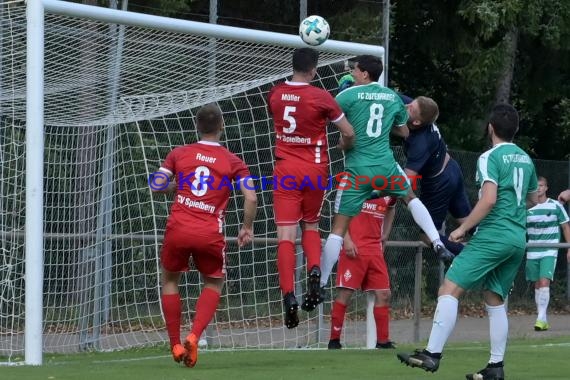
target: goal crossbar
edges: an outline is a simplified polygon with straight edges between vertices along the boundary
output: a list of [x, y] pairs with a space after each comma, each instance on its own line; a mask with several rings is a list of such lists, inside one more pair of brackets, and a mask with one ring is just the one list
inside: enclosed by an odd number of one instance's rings
[[[177, 19], [154, 15], [150, 15], [133, 12], [73, 3], [59, 0], [43, 0], [45, 11], [51, 13], [125, 25], [156, 29], [173, 32], [206, 36], [218, 38], [263, 44], [268, 44], [299, 48], [307, 46], [298, 36], [280, 33], [242, 28]], [[374, 54], [370, 45], [333, 40], [329, 39], [321, 45], [314, 47], [315, 49], [334, 53], [359, 55], [360, 54]], [[375, 55], [383, 57], [385, 48], [378, 46]]]

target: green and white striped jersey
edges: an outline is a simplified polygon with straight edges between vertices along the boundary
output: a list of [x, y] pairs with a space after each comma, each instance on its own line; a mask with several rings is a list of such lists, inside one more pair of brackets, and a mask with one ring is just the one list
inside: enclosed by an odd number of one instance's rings
[[[561, 204], [554, 200], [547, 198], [546, 202], [538, 204], [527, 211], [527, 230], [529, 243], [559, 243], [561, 238], [560, 225], [569, 222], [569, 217]], [[527, 259], [538, 259], [543, 257], [552, 256], [556, 257], [558, 254], [558, 249], [554, 248], [529, 248], [527, 251]]]

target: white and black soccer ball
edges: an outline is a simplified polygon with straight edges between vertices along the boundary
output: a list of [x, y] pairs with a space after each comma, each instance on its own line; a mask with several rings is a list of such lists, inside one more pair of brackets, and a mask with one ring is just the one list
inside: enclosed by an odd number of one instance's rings
[[316, 46], [320, 45], [326, 41], [329, 37], [330, 33], [330, 28], [328, 23], [323, 17], [316, 15], [311, 15], [303, 20], [300, 24], [299, 29], [299, 34], [302, 40], [307, 44], [312, 46]]

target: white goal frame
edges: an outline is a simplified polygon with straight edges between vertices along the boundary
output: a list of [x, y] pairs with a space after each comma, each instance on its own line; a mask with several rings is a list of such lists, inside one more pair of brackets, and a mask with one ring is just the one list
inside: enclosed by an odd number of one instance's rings
[[[43, 207], [44, 187], [43, 173], [44, 162], [44, 15], [50, 13], [120, 24], [181, 33], [201, 35], [227, 39], [292, 47], [307, 47], [298, 36], [182, 20], [54, 0], [27, 0], [26, 102], [26, 145], [33, 148], [26, 151], [26, 167], [25, 182], [26, 186], [25, 233], [25, 363], [29, 365], [41, 365], [43, 358], [42, 352], [43, 342], [43, 311], [44, 223]], [[383, 58], [385, 49], [379, 46], [375, 49], [370, 45], [329, 40], [316, 49], [323, 51], [353, 54], [373, 54]], [[383, 76], [378, 82], [383, 83]]]

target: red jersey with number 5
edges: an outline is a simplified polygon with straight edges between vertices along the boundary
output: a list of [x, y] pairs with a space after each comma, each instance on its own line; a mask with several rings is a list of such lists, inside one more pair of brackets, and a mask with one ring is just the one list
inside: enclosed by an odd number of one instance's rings
[[321, 164], [328, 164], [328, 157], [326, 133], [326, 126], [329, 121], [335, 122], [343, 118], [343, 112], [328, 91], [311, 85], [307, 83], [286, 81], [272, 88], [268, 96], [269, 111], [273, 118], [276, 135], [276, 145], [275, 156], [279, 159], [284, 159], [302, 164], [310, 163]]
[[[221, 233], [225, 213], [234, 181], [240, 181], [251, 174], [243, 161], [218, 143], [199, 141], [198, 143], [177, 147], [168, 154], [161, 168], [173, 175], [177, 185], [175, 198], [167, 224], [181, 223], [189, 226], [188, 232], [210, 232], [217, 231]], [[238, 186], [243, 186], [242, 181]]]

